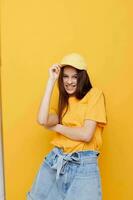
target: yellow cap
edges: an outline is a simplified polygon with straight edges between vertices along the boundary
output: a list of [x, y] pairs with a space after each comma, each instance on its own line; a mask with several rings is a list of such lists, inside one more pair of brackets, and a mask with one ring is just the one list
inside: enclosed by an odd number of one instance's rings
[[80, 70], [87, 70], [87, 64], [85, 60], [80, 54], [76, 53], [72, 53], [70, 54], [69, 54], [63, 57], [60, 63], [62, 67], [66, 65], [70, 65]]

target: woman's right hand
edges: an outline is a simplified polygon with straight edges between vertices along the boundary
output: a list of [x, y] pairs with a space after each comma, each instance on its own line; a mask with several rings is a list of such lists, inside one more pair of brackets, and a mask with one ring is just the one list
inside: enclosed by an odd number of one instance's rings
[[61, 68], [60, 70], [61, 65], [59, 64], [53, 64], [49, 69], [49, 77], [54, 80], [57, 80], [59, 76], [60, 72]]

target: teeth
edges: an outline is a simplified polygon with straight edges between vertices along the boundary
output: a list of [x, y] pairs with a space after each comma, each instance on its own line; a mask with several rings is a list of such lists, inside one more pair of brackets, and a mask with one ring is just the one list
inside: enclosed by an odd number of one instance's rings
[[71, 86], [66, 85], [66, 87], [73, 88], [71, 87], [75, 87], [75, 85]]

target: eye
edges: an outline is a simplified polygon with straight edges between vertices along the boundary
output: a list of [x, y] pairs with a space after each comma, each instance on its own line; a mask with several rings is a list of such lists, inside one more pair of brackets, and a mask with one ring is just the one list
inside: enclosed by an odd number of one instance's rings
[[63, 77], [69, 77], [67, 75], [63, 75]]

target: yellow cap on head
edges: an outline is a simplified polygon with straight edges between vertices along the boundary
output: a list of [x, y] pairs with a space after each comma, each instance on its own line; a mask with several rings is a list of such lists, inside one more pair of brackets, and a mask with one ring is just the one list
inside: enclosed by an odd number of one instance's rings
[[76, 53], [73, 53], [69, 54], [63, 57], [60, 63], [62, 67], [66, 65], [69, 65], [74, 67], [80, 70], [87, 70], [87, 64], [85, 60], [80, 54]]

